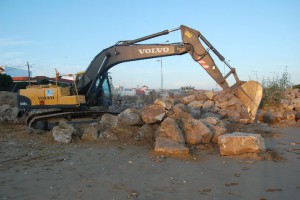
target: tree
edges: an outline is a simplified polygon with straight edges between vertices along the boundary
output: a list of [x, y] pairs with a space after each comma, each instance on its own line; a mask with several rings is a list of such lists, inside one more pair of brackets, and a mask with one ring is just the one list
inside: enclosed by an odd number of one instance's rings
[[13, 84], [13, 80], [12, 80], [11, 76], [10, 76], [6, 74], [0, 74], [0, 91], [10, 91], [11, 88]]
[[47, 85], [51, 82], [47, 79], [41, 79], [39, 82], [40, 85]]
[[187, 91], [185, 92], [190, 91], [194, 91], [195, 89], [195, 87], [191, 86], [182, 86], [180, 89], [183, 91]]

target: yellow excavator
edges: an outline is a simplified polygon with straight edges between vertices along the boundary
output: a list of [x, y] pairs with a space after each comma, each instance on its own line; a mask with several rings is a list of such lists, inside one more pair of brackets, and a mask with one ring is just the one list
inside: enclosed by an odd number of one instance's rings
[[[119, 41], [114, 45], [103, 50], [94, 58], [84, 73], [76, 77], [73, 88], [64, 88], [56, 85], [50, 86], [38, 86], [21, 89], [18, 96], [18, 105], [20, 110], [42, 109], [55, 108], [58, 110], [47, 112], [43, 112], [29, 116], [26, 123], [30, 126], [40, 120], [45, 120], [57, 117], [69, 117], [89, 115], [103, 114], [103, 112], [92, 111], [90, 108], [94, 106], [108, 106], [112, 104], [111, 85], [110, 79], [108, 75], [108, 70], [119, 63], [144, 59], [168, 56], [181, 55], [189, 53], [193, 59], [201, 65], [204, 69], [217, 83], [222, 89], [232, 93], [241, 100], [248, 110], [251, 119], [254, 120], [262, 97], [262, 85], [256, 81], [251, 81], [245, 82], [238, 79], [235, 68], [231, 67], [225, 59], [200, 32], [189, 27], [182, 25], [178, 28], [166, 30], [133, 40]], [[140, 44], [140, 42], [171, 33], [171, 32], [181, 30], [182, 42], [169, 44]], [[223, 76], [210, 54], [209, 51], [211, 51], [229, 68], [229, 72]], [[231, 87], [226, 80], [231, 75], [233, 75], [235, 82]], [[206, 45], [206, 49], [201, 43], [201, 40]]]

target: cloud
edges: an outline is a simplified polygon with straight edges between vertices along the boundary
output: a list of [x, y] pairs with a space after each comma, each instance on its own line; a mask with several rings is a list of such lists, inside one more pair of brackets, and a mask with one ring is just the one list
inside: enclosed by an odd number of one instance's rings
[[20, 45], [24, 45], [32, 43], [32, 41], [26, 40], [15, 39], [9, 38], [0, 38], [0, 46], [7, 46]]

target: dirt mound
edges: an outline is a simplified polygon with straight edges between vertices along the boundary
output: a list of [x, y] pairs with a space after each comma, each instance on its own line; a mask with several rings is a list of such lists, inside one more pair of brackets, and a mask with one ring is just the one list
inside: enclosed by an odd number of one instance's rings
[[0, 91], [0, 124], [1, 122], [14, 121], [14, 122], [18, 121], [17, 117], [18, 113], [17, 102], [17, 94], [12, 92], [2, 91]]
[[17, 107], [17, 94], [12, 92], [2, 91], [0, 91], [0, 105], [5, 104], [6, 104], [12, 107]]

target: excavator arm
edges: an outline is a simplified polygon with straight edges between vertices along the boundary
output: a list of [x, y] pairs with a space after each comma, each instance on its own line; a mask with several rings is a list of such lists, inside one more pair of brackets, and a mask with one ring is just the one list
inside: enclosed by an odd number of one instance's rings
[[[247, 108], [253, 120], [255, 116], [262, 96], [262, 87], [258, 82], [254, 81], [244, 82], [240, 81], [236, 73], [235, 69], [228, 64], [225, 59], [208, 41], [200, 32], [183, 25], [178, 28], [170, 30], [167, 30], [133, 40], [121, 41], [110, 47], [101, 51], [92, 61], [82, 77], [77, 82], [77, 86], [79, 94], [86, 95], [87, 105], [95, 105], [100, 104], [98, 100], [101, 95], [101, 86], [105, 77], [107, 77], [108, 70], [119, 63], [144, 59], [168, 56], [183, 55], [181, 54], [189, 53], [195, 61], [199, 63], [206, 71], [224, 90], [228, 90], [235, 94], [244, 104]], [[171, 44], [137, 44], [137, 43], [167, 34], [180, 29], [183, 42]], [[223, 76], [209, 53], [210, 50], [216, 54], [218, 58], [226, 64], [230, 70], [227, 75]], [[232, 74], [237, 83], [230, 87], [226, 79]], [[207, 48], [206, 50], [199, 40], [201, 40], [206, 44]]]

